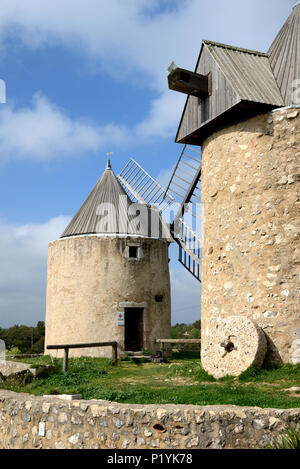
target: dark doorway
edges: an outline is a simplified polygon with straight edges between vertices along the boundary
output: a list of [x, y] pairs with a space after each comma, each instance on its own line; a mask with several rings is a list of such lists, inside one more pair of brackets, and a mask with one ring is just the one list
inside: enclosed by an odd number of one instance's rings
[[143, 347], [143, 308], [125, 308], [125, 351], [141, 351]]

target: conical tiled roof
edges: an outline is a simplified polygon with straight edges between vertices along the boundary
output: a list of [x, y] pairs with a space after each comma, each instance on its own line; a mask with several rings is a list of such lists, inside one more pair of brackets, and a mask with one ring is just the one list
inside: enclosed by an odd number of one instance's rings
[[75, 236], [93, 234], [109, 234], [136, 235], [146, 237], [168, 239], [170, 238], [169, 231], [157, 211], [146, 205], [138, 204], [133, 203], [121, 185], [111, 168], [109, 160], [106, 169], [83, 204], [69, 224], [60, 238]]
[[299, 91], [300, 81], [300, 2], [297, 2], [291, 14], [275, 39], [269, 50], [269, 60], [275, 77], [286, 105], [299, 104], [297, 97], [297, 92], [294, 93], [296, 87]]

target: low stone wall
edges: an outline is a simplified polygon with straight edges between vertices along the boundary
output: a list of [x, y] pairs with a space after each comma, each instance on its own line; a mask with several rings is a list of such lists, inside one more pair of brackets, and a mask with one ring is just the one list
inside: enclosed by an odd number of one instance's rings
[[180, 405], [137, 405], [113, 403], [105, 401], [93, 400], [64, 401], [58, 398], [40, 397], [0, 390], [0, 449], [161, 449], [239, 449], [244, 448], [257, 449], [263, 447], [289, 425], [293, 427], [300, 421], [300, 409], [278, 410], [274, 409], [244, 408], [233, 406], [209, 406], [205, 407]]

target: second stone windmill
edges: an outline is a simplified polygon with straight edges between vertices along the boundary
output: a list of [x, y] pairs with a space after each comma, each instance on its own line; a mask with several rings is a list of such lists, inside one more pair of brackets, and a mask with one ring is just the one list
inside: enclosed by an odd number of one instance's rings
[[[146, 350], [154, 353], [157, 348], [156, 339], [170, 337], [171, 320], [170, 315], [170, 288], [168, 248], [171, 239], [168, 228], [155, 207], [150, 207], [143, 203], [135, 203], [127, 194], [112, 170], [109, 160], [106, 169], [89, 195], [62, 235], [60, 239], [49, 244], [45, 352], [48, 345], [83, 344], [117, 341], [119, 355]], [[71, 356], [112, 356], [110, 347], [98, 348], [70, 349]], [[163, 190], [156, 186], [157, 200], [162, 198]], [[53, 352], [57, 355], [63, 352]]]

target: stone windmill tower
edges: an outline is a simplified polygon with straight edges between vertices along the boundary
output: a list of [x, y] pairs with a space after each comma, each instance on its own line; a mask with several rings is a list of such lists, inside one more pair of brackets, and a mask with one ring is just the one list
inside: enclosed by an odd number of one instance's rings
[[[181, 215], [184, 215], [185, 205], [196, 194], [195, 189], [201, 180], [202, 227], [202, 361], [210, 372], [223, 361], [237, 360], [238, 352], [252, 341], [247, 326], [235, 328], [231, 350], [226, 350], [221, 338], [225, 331], [228, 318], [233, 316], [264, 331], [268, 348], [267, 357], [270, 362], [300, 363], [299, 265], [300, 261], [299, 238], [299, 209], [300, 103], [300, 2], [298, 2], [267, 53], [259, 52], [204, 40], [194, 72], [173, 66], [168, 77], [170, 89], [188, 94], [175, 142], [201, 147], [201, 163], [197, 164], [189, 180], [182, 171], [182, 156], [178, 162], [168, 189], [176, 192], [184, 179], [187, 184], [181, 198]], [[183, 156], [190, 148], [184, 147]]]
[[[45, 350], [48, 345], [77, 344], [117, 341], [120, 355], [145, 349], [154, 352], [157, 347], [155, 339], [170, 337], [170, 288], [168, 246], [171, 241], [168, 231], [157, 210], [146, 205], [133, 203], [114, 174], [109, 160], [106, 169], [89, 195], [62, 235], [60, 239], [49, 243]], [[111, 348], [70, 349], [71, 356], [85, 355], [94, 356], [111, 356]]]

